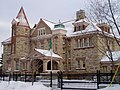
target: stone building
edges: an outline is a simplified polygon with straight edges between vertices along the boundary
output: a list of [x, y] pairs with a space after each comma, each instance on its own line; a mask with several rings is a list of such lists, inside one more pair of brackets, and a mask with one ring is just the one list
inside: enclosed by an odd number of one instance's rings
[[[17, 16], [12, 22], [12, 32], [11, 37], [2, 42], [3, 48], [3, 70], [4, 72], [8, 71], [15, 72], [19, 72], [17, 71], [24, 72], [26, 71], [30, 72], [31, 70], [34, 71], [38, 73], [47, 72], [51, 69], [55, 71], [60, 70], [67, 72], [77, 73], [86, 72], [96, 72], [96, 70], [108, 71], [111, 70], [111, 64], [109, 60], [102, 57], [105, 57], [107, 52], [110, 50], [110, 52], [119, 52], [120, 48], [117, 44], [113, 36], [110, 32], [110, 28], [108, 24], [106, 23], [101, 23], [97, 24], [90, 21], [89, 20], [85, 15], [85, 11], [83, 10], [77, 11], [76, 15], [76, 19], [62, 23], [61, 22], [57, 23], [57, 24], [47, 20], [41, 18], [37, 24], [35, 24], [33, 28], [30, 28], [27, 18], [24, 11], [23, 7], [22, 7], [19, 12]], [[118, 58], [116, 61], [119, 63]], [[108, 51], [108, 47], [109, 45], [109, 49]], [[108, 63], [110, 64], [106, 64], [106, 62]]]

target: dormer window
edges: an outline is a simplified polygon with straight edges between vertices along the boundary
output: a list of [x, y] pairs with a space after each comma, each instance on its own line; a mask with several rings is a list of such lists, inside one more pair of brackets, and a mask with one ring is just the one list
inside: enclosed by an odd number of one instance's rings
[[102, 30], [108, 33], [110, 33], [110, 26], [106, 23], [100, 23], [96, 25]]
[[45, 27], [43, 28], [39, 28], [38, 31], [38, 36], [45, 35], [46, 35]]

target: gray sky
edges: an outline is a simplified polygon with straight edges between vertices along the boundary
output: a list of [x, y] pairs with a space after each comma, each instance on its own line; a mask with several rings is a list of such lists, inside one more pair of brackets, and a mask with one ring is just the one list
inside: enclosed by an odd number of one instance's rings
[[[71, 20], [75, 18], [76, 11], [80, 10], [81, 9], [85, 9], [86, 7], [86, 5], [89, 0], [0, 0], [1, 1], [0, 6], [0, 42], [1, 42], [6, 39], [10, 37], [11, 33], [11, 23], [12, 19], [16, 17], [17, 16], [19, 9], [20, 11], [20, 9], [22, 5], [24, 9], [28, 19], [30, 25], [32, 28], [34, 24], [37, 23], [38, 23], [39, 19], [42, 18], [55, 22], [58, 22], [60, 18], [61, 22], [64, 21]], [[0, 47], [0, 55], [2, 52], [2, 47]]]

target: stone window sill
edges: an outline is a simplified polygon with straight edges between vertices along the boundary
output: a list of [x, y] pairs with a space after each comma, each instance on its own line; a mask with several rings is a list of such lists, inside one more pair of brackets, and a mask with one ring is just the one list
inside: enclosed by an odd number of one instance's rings
[[93, 48], [94, 48], [94, 46], [90, 46], [88, 47], [78, 47], [80, 48], [76, 47], [74, 50], [86, 49]]
[[76, 68], [76, 70], [86, 70], [86, 68]]

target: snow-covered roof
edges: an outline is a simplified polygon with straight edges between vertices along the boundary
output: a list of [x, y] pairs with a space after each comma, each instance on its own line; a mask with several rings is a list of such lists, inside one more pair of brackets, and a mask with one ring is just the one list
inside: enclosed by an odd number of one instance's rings
[[[101, 33], [102, 35], [103, 30], [100, 29], [97, 25], [97, 23], [94, 23], [89, 20], [87, 19], [89, 18], [83, 18], [85, 19], [81, 19], [77, 21], [76, 20], [76, 19], [65, 22], [61, 23], [66, 27], [62, 28], [59, 28], [55, 29], [54, 26], [57, 25], [56, 23], [49, 21], [45, 19], [41, 19], [51, 28], [51, 30], [63, 29], [67, 31], [66, 36], [67, 34], [67, 37], [77, 36], [83, 34], [99, 33]], [[84, 29], [86, 30], [82, 30], [74, 32], [74, 24], [79, 23], [80, 22], [84, 22], [88, 23], [88, 26]], [[113, 37], [113, 34], [108, 33], [104, 31], [104, 32], [107, 36]]]
[[68, 37], [75, 36], [85, 33], [88, 34], [86, 33], [91, 33], [97, 31], [103, 31], [95, 24], [97, 23], [89, 23], [89, 24], [86, 28], [85, 30], [75, 31], [77, 32], [72, 32], [72, 33], [68, 35]]
[[37, 51], [46, 56], [51, 56], [52, 54], [52, 57], [61, 58], [62, 58], [62, 57], [58, 55], [53, 52], [52, 53], [51, 55], [51, 51], [47, 50], [39, 49], [34, 49]]
[[2, 42], [2, 44], [10, 44], [11, 42], [11, 37], [7, 39]]
[[85, 22], [89, 22], [90, 21], [86, 18], [82, 19], [81, 19], [73, 23]]
[[54, 28], [55, 23], [54, 25], [54, 23], [44, 19], [42, 19], [53, 31]]
[[26, 16], [24, 10], [22, 6], [16, 18], [12, 20], [12, 24], [14, 24], [19, 23], [17, 24], [21, 25], [25, 26], [30, 27]]
[[67, 31], [66, 35], [68, 36], [72, 34], [74, 30], [74, 27], [72, 23], [76, 21], [72, 21], [70, 22], [64, 23], [65, 27], [65, 31], [66, 29]]
[[[116, 61], [120, 59], [120, 51], [113, 51], [112, 54], [113, 60]], [[107, 58], [111, 56], [107, 53], [109, 52], [106, 52], [107, 55], [103, 56], [104, 57], [100, 60], [103, 61], [111, 61], [109, 60], [111, 59]]]
[[16, 18], [12, 20], [11, 24], [16, 24], [20, 21]]

